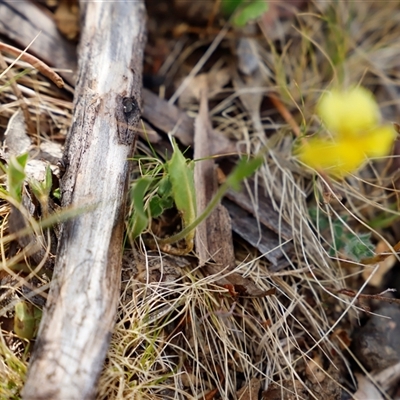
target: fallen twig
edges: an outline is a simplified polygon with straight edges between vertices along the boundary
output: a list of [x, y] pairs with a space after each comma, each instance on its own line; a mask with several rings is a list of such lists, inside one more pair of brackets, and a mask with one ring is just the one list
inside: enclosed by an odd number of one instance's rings
[[46, 64], [42, 61], [30, 54], [26, 52], [26, 49], [22, 51], [10, 45], [0, 42], [0, 51], [3, 51], [15, 56], [20, 59], [30, 64], [45, 76], [55, 83], [59, 88], [64, 88], [64, 83], [63, 79]]

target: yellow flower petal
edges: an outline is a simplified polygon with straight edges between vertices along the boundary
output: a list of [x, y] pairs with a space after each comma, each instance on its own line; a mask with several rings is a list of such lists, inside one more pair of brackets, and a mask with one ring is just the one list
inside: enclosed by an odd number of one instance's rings
[[384, 126], [378, 127], [367, 133], [363, 139], [363, 143], [362, 146], [366, 153], [370, 157], [382, 157], [388, 155], [393, 145], [393, 143], [396, 138], [397, 134], [392, 126], [386, 125]]
[[333, 90], [323, 95], [317, 107], [317, 112], [329, 130], [336, 135], [343, 137], [353, 137], [363, 135], [365, 131], [372, 129], [379, 123], [380, 115], [379, 107], [373, 97], [372, 93], [361, 87], [355, 87], [347, 91], [342, 92], [337, 90]]
[[299, 159], [304, 163], [317, 170], [323, 170], [334, 177], [342, 177], [358, 169], [370, 157], [383, 157], [389, 153], [396, 137], [396, 131], [389, 125], [378, 126], [380, 116], [379, 108], [372, 95], [367, 89], [356, 87], [344, 92], [336, 90], [327, 93], [322, 97], [317, 109], [320, 116], [334, 135], [332, 139], [312, 138], [298, 150]]
[[299, 149], [298, 154], [300, 161], [317, 170], [324, 170], [329, 174], [336, 177], [342, 177], [356, 170], [365, 162], [367, 155], [357, 139], [344, 139], [336, 142], [316, 138], [310, 140], [303, 146]]

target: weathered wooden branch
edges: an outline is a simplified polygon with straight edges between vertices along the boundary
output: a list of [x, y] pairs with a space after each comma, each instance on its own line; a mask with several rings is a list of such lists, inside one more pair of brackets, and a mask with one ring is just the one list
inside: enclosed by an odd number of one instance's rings
[[81, 2], [83, 21], [73, 123], [68, 138], [65, 155], [66, 171], [62, 181], [63, 205], [76, 207], [89, 206], [86, 211], [64, 224], [49, 299], [43, 318], [23, 393], [23, 399], [89, 399], [94, 397], [96, 383], [104, 361], [114, 323], [120, 286], [120, 272], [122, 249], [124, 206], [129, 171], [128, 158], [132, 153], [134, 134], [140, 115], [139, 107], [142, 78], [142, 64], [145, 39], [145, 10], [143, 2], [138, 0], [134, 2]]

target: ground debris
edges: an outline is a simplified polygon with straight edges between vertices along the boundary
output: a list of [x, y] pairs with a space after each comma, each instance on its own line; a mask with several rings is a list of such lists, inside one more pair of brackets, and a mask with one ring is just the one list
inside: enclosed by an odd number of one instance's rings
[[400, 362], [400, 311], [397, 305], [392, 306], [384, 306], [377, 309], [364, 326], [357, 331], [353, 339], [354, 351], [358, 358], [368, 370], [376, 373], [394, 364]]
[[242, 387], [236, 394], [238, 400], [258, 400], [261, 383], [259, 379], [257, 378], [251, 378], [249, 382]]

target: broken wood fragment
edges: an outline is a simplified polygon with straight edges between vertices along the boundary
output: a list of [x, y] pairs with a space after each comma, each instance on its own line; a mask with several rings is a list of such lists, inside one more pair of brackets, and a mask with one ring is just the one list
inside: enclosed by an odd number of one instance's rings
[[[199, 161], [195, 163], [194, 175], [195, 179], [197, 207], [198, 216], [204, 211], [217, 191], [218, 187], [215, 165], [214, 160], [210, 158], [211, 152], [211, 144], [210, 140], [212, 128], [208, 116], [207, 91], [203, 90], [201, 97], [200, 109], [195, 124], [194, 151], [194, 159]], [[219, 204], [209, 217], [198, 226], [196, 230], [196, 249], [201, 265], [210, 260], [230, 269], [235, 267], [235, 259], [232, 236], [232, 232], [229, 215], [225, 207]]]
[[266, 227], [277, 234], [285, 240], [291, 240], [293, 236], [292, 234], [292, 230], [289, 224], [279, 216], [279, 213], [275, 211], [272, 203], [264, 193], [262, 187], [258, 187], [257, 196], [256, 204], [255, 205], [251, 198], [245, 191], [237, 192], [231, 189], [224, 195], [243, 209], [252, 214]]
[[[156, 128], [166, 133], [172, 133], [184, 146], [192, 146], [194, 141], [194, 119], [189, 116], [183, 111], [176, 106], [161, 98], [147, 89], [143, 89], [143, 118]], [[215, 155], [219, 154], [224, 155], [237, 152], [236, 148], [233, 142], [215, 130], [211, 129], [209, 135], [212, 143], [210, 155]]]
[[256, 219], [239, 205], [229, 199], [225, 198], [222, 203], [228, 209], [232, 222], [232, 228], [234, 232], [245, 240], [258, 250], [272, 264], [270, 270], [272, 272], [278, 271], [284, 268], [288, 265], [288, 261], [284, 257], [283, 251], [289, 253], [293, 247], [291, 243], [287, 243], [280, 241], [276, 233], [266, 227], [262, 224], [258, 224]]
[[174, 136], [178, 138], [183, 145], [187, 146], [193, 144], [194, 128], [194, 120], [175, 106], [162, 99], [147, 89], [143, 89], [143, 117], [155, 127], [166, 133], [174, 132]]

